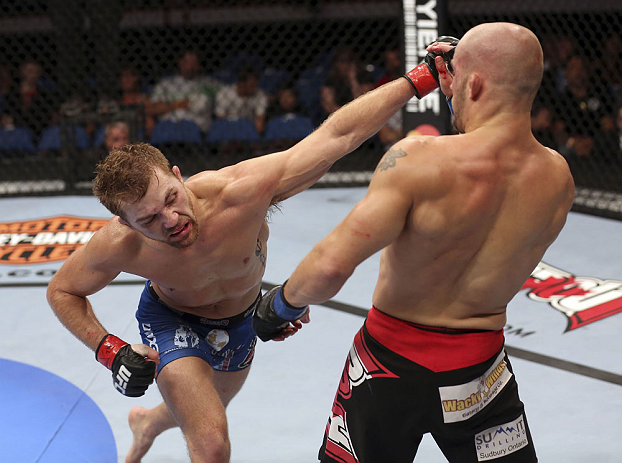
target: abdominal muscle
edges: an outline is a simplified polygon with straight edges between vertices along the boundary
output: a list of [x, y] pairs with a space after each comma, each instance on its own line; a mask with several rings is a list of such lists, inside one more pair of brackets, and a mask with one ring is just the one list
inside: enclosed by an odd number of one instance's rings
[[180, 289], [170, 289], [156, 283], [152, 282], [152, 286], [162, 301], [168, 306], [177, 310], [206, 318], [217, 319], [231, 317], [243, 312], [254, 303], [261, 289], [261, 283], [254, 283], [241, 289], [236, 283], [237, 289], [227, 289], [227, 285], [221, 282], [198, 289], [194, 288], [189, 290]]

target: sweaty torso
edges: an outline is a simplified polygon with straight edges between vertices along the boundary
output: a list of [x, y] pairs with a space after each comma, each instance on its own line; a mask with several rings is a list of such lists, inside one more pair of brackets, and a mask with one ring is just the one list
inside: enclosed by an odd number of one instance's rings
[[149, 279], [160, 297], [167, 305], [182, 311], [209, 318], [224, 318], [240, 313], [250, 306], [258, 295], [266, 264], [269, 229], [265, 219], [272, 198], [254, 185], [245, 185], [243, 181], [234, 182], [231, 178], [219, 178], [220, 172], [212, 173], [207, 186], [193, 184], [192, 180], [185, 184], [197, 197], [195, 211], [199, 225], [199, 236], [192, 245], [184, 249], [177, 249], [167, 244], [151, 240], [113, 220], [111, 224], [122, 235], [120, 242], [130, 243], [131, 257], [124, 260], [123, 271]]
[[[563, 226], [572, 198], [573, 186], [565, 161], [557, 154], [535, 143], [528, 143], [512, 148], [484, 137], [469, 134], [439, 139], [430, 147], [439, 158], [431, 173], [433, 188], [413, 189], [413, 205], [402, 233], [382, 254], [379, 280], [374, 293], [374, 305], [384, 312], [401, 319], [428, 325], [472, 329], [501, 329], [506, 324], [505, 312], [508, 303], [519, 290]], [[404, 160], [412, 163], [408, 155]]]

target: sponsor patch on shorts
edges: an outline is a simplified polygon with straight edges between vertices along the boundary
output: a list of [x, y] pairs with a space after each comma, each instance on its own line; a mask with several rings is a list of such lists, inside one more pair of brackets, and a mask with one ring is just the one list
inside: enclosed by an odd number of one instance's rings
[[524, 421], [524, 416], [521, 414], [516, 420], [487, 429], [475, 436], [475, 444], [478, 461], [487, 461], [503, 457], [515, 452], [529, 445], [527, 431]]
[[494, 399], [501, 391], [512, 377], [512, 373], [510, 372], [504, 359], [506, 351], [502, 351], [493, 364], [482, 376], [468, 383], [462, 385], [439, 387], [444, 423], [448, 423], [464, 421], [470, 418], [480, 411]]

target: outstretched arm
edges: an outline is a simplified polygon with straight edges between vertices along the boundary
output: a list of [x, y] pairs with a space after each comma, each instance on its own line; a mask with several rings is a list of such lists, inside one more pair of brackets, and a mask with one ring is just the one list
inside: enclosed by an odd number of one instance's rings
[[416, 94], [413, 87], [406, 79], [398, 79], [379, 88], [365, 94], [344, 106], [334, 113], [314, 132], [288, 150], [249, 160], [242, 163], [246, 172], [254, 172], [270, 182], [274, 202], [283, 200], [307, 188], [319, 179], [331, 166], [335, 161], [354, 150], [379, 130], [396, 111]]
[[403, 232], [412, 204], [412, 197], [410, 176], [407, 169], [394, 168], [399, 164], [398, 158], [404, 157], [408, 154], [398, 144], [387, 153], [379, 165], [365, 197], [331, 233], [317, 244], [303, 260], [286, 283], [271, 290], [264, 296], [258, 307], [253, 319], [253, 325], [259, 337], [264, 341], [271, 339], [279, 340], [283, 334], [293, 334], [301, 325], [297, 320], [305, 321], [307, 306], [328, 300], [336, 294], [360, 263], [395, 240]]
[[397, 158], [407, 155], [398, 145], [390, 149], [385, 155], [375, 173], [366, 195], [334, 230], [315, 246], [294, 271], [284, 288], [285, 299], [292, 305], [299, 307], [323, 302], [333, 297], [338, 292], [360, 263], [395, 240], [403, 230], [412, 204], [412, 195], [409, 189], [404, 187], [404, 175], [399, 170]]

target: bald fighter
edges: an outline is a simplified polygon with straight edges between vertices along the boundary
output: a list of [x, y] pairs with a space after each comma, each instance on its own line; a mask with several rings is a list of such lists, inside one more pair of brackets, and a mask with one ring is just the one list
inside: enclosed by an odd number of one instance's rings
[[[225, 408], [245, 382], [254, 354], [256, 336], [250, 322], [260, 295], [261, 280], [266, 266], [268, 226], [264, 217], [273, 205], [309, 187], [327, 171], [333, 163], [375, 133], [407, 100], [436, 89], [438, 77], [426, 63], [406, 80], [400, 79], [362, 96], [333, 114], [312, 134], [288, 150], [244, 161], [217, 171], [202, 172], [184, 181], [177, 166], [172, 167], [160, 151], [147, 143], [115, 147], [97, 169], [94, 192], [104, 206], [115, 215], [89, 242], [71, 255], [52, 280], [47, 293], [49, 303], [62, 323], [80, 340], [95, 352], [97, 360], [112, 371], [113, 387], [126, 396], [141, 397], [157, 373], [157, 384], [165, 402], [152, 409], [132, 408], [128, 419], [134, 438], [125, 462], [138, 463], [161, 432], [180, 425], [193, 462], [228, 462], [230, 454]], [[87, 297], [108, 285], [121, 271], [147, 278], [136, 315], [143, 343], [131, 345], [107, 331], [97, 318]], [[280, 340], [294, 333], [301, 325], [296, 322], [280, 333]]]
[[[423, 435], [430, 432], [449, 462], [537, 462], [536, 453], [510, 362], [503, 348], [507, 306], [562, 229], [573, 200], [574, 185], [567, 164], [558, 153], [539, 144], [531, 133], [530, 110], [543, 74], [543, 52], [536, 36], [524, 27], [506, 23], [482, 24], [468, 31], [459, 42], [450, 61], [436, 56], [441, 88], [453, 106], [455, 127], [460, 134], [448, 136], [407, 138], [394, 145], [378, 164], [366, 196], [328, 236], [314, 247], [283, 286], [268, 292], [258, 308], [254, 321], [258, 335], [264, 340], [276, 335], [286, 320], [293, 320], [305, 313], [307, 305], [320, 303], [334, 296], [359, 264], [382, 248], [378, 281], [373, 294], [373, 305], [361, 330], [356, 334], [335, 398], [319, 459], [323, 462], [412, 463]], [[435, 43], [428, 49], [437, 53], [450, 51], [450, 44]]]

